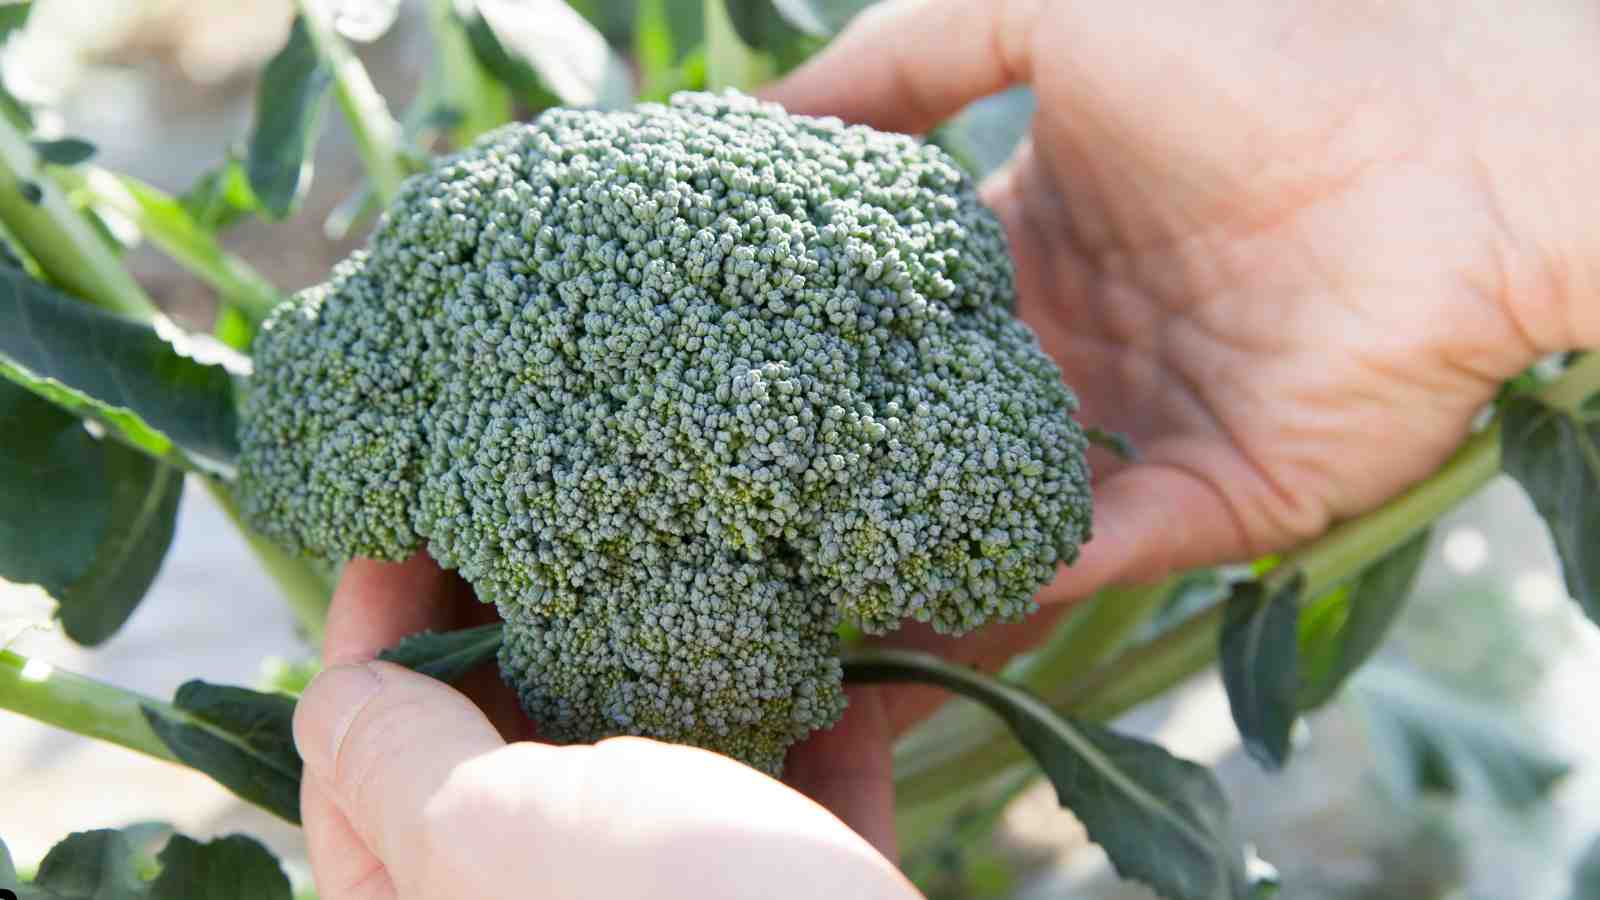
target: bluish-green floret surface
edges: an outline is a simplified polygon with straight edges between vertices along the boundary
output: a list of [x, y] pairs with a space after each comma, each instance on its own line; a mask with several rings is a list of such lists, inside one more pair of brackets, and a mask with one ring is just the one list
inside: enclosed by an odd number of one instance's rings
[[909, 137], [795, 115], [737, 94], [687, 94], [622, 112], [558, 109], [501, 129], [407, 182], [364, 249], [274, 313], [253, 349], [257, 371], [243, 412], [241, 490], [248, 519], [280, 543], [315, 557], [405, 559], [423, 547], [443, 566], [458, 570], [507, 621], [500, 669], [548, 738], [572, 742], [630, 733], [705, 746], [775, 772], [789, 744], [837, 720], [844, 706], [835, 635], [841, 617], [877, 633], [914, 619], [951, 634], [1026, 615], [1036, 593], [1087, 538], [1091, 498], [1075, 399], [1030, 331], [1013, 316], [1013, 276], [1002, 229], [949, 156]]

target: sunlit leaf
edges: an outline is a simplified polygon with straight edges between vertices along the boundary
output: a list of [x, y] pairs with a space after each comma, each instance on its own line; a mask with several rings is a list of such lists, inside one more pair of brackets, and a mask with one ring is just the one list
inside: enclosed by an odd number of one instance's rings
[[382, 652], [379, 659], [401, 665], [447, 683], [454, 683], [474, 669], [494, 659], [502, 643], [502, 624], [492, 623], [487, 625], [447, 632], [422, 632], [405, 637], [398, 645]]
[[[633, 102], [632, 79], [627, 67], [592, 24], [561, 0], [472, 0], [458, 7], [458, 14], [466, 17], [473, 46], [487, 68], [520, 93], [531, 87], [527, 73], [531, 72], [539, 84], [566, 105], [622, 109]], [[471, 17], [476, 14], [488, 26], [489, 35], [471, 35]], [[485, 38], [491, 35], [503, 59], [494, 59], [495, 49], [485, 53]]]
[[230, 475], [237, 450], [232, 376], [224, 363], [237, 371], [248, 362], [212, 339], [185, 333], [163, 318], [151, 323], [120, 316], [72, 299], [11, 266], [0, 264], [0, 323], [0, 375], [80, 415], [101, 423], [121, 440], [153, 456], [190, 468]]

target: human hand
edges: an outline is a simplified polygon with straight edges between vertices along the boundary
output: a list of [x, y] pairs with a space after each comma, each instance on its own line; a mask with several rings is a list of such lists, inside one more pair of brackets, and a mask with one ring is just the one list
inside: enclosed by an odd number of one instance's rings
[[465, 626], [462, 585], [421, 556], [401, 565], [356, 560], [347, 567], [331, 610], [325, 656], [330, 668], [310, 684], [295, 712], [295, 739], [303, 760], [302, 815], [319, 893], [326, 900], [564, 897], [817, 897], [913, 898], [919, 895], [886, 858], [817, 803], [755, 770], [707, 751], [636, 739], [612, 739], [593, 746], [554, 747], [526, 740], [508, 744], [505, 737], [532, 737], [533, 728], [493, 672], [474, 673], [474, 700], [446, 685], [392, 664], [366, 662], [381, 648], [418, 629]]
[[[1066, 602], [1110, 583], [1152, 581], [1175, 569], [1240, 560], [1287, 548], [1383, 502], [1440, 465], [1502, 382], [1548, 352], [1600, 344], [1596, 231], [1589, 225], [1600, 137], [1583, 116], [1600, 97], [1590, 73], [1600, 30], [1591, 3], [1557, 0], [1536, 4], [1476, 3], [1161, 2], [1114, 9], [1090, 0], [932, 0], [882, 3], [866, 12], [826, 51], [764, 94], [796, 112], [835, 115], [889, 129], [922, 132], [969, 102], [1018, 82], [1031, 84], [1039, 104], [1030, 139], [982, 191], [1005, 225], [1016, 262], [1020, 310], [1081, 397], [1083, 421], [1129, 434], [1142, 456], [1134, 465], [1096, 456], [1094, 541], [1039, 599]], [[992, 667], [1046, 631], [1037, 621], [951, 641], [911, 628], [888, 639]], [[898, 689], [885, 696], [893, 730], [924, 716], [939, 699], [927, 689]]]

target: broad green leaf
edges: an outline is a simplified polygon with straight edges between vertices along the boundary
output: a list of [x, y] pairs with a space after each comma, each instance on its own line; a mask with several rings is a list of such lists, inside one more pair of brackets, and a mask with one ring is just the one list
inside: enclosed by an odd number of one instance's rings
[[246, 168], [250, 186], [263, 211], [271, 218], [284, 219], [293, 211], [311, 175], [311, 159], [332, 80], [332, 72], [315, 47], [303, 17], [295, 17], [286, 45], [270, 60], [262, 72], [257, 89], [254, 126], [249, 139]]
[[[827, 27], [806, 2], [780, 3], [776, 0], [723, 0], [729, 18], [741, 41], [752, 49], [773, 53], [779, 52], [805, 35], [822, 36], [828, 33]], [[787, 13], [781, 7], [788, 7]]]
[[236, 452], [234, 392], [231, 374], [220, 363], [242, 366], [240, 358], [215, 342], [182, 332], [164, 318], [150, 323], [117, 315], [74, 300], [11, 266], [0, 266], [0, 374], [81, 416], [102, 423], [114, 436], [152, 456], [190, 468], [226, 475], [231, 473]]
[[183, 484], [183, 473], [116, 442], [94, 438], [73, 415], [12, 383], [0, 381], [0, 512], [0, 576], [14, 583], [39, 584], [58, 604], [57, 613], [69, 637], [83, 645], [101, 644], [123, 625], [148, 590], [170, 546]]
[[474, 669], [495, 658], [502, 642], [503, 626], [497, 622], [486, 625], [447, 632], [422, 632], [405, 637], [398, 645], [382, 652], [379, 659], [395, 663], [448, 683], [454, 683]]
[[1571, 769], [1504, 709], [1455, 692], [1399, 666], [1377, 660], [1350, 682], [1350, 690], [1366, 720], [1369, 742], [1374, 746], [1380, 776], [1401, 801], [1409, 802], [1424, 790], [1455, 793], [1470, 789], [1510, 809], [1524, 809], [1541, 800]]
[[1232, 715], [1249, 755], [1266, 769], [1280, 768], [1288, 758], [1290, 733], [1296, 717], [1298, 600], [1304, 583], [1298, 575], [1284, 584], [1270, 586], [1258, 579], [1237, 584], [1226, 602], [1218, 652], [1223, 682], [1227, 692]]
[[299, 823], [299, 788], [302, 766], [292, 738], [293, 698], [193, 680], [179, 687], [171, 710], [148, 704], [140, 708], [149, 726], [183, 763], [208, 775], [235, 794], [291, 822]]
[[1521, 484], [1548, 527], [1561, 560], [1567, 589], [1592, 620], [1600, 623], [1600, 413], [1581, 411], [1581, 417], [1545, 404], [1536, 397], [1524, 395], [1512, 398], [1505, 405], [1502, 432], [1502, 457], [1504, 470]]
[[148, 900], [290, 900], [292, 895], [290, 882], [274, 856], [256, 840], [240, 833], [202, 843], [181, 835], [174, 835], [159, 855], [160, 873], [149, 885]]
[[736, 4], [753, 7], [769, 4], [786, 22], [802, 33], [815, 37], [829, 37], [843, 30], [855, 16], [878, 0], [754, 0], [730, 0]]
[[86, 161], [94, 156], [96, 149], [92, 143], [82, 139], [70, 137], [50, 140], [35, 140], [30, 143], [43, 162], [63, 166], [73, 166]]
[[[485, 67], [520, 94], [527, 85], [528, 72], [564, 105], [614, 109], [629, 106], [633, 100], [632, 78], [625, 62], [611, 49], [604, 37], [586, 19], [561, 0], [471, 0], [465, 11], [457, 10], [465, 19], [474, 48]], [[488, 25], [489, 34], [473, 36], [471, 19], [475, 15]], [[491, 35], [503, 59], [493, 59], [495, 52], [484, 55], [483, 46]]]
[[144, 896], [145, 885], [139, 877], [137, 848], [121, 831], [108, 829], [73, 833], [55, 845], [44, 857], [33, 882], [34, 886], [64, 900], [138, 900]]
[[454, 14], [459, 18], [470, 47], [479, 64], [495, 79], [508, 88], [517, 101], [530, 111], [535, 112], [558, 105], [562, 102], [530, 64], [507, 49], [488, 22], [477, 10], [471, 0], [454, 5]]
[[1353, 582], [1346, 584], [1311, 603], [1301, 614], [1299, 630], [1300, 678], [1297, 705], [1303, 711], [1323, 705], [1337, 693], [1347, 678], [1373, 654], [1382, 642], [1410, 594], [1428, 550], [1432, 529], [1425, 529], [1361, 573]]
[[1059, 801], [1083, 823], [1090, 838], [1104, 849], [1120, 876], [1146, 883], [1167, 900], [1245, 900], [1252, 895], [1244, 848], [1234, 833], [1226, 800], [1214, 776], [1204, 767], [1176, 758], [1157, 745], [1119, 735], [1102, 727], [1062, 716], [1027, 691], [924, 654], [899, 651], [869, 651], [845, 656], [845, 680], [858, 683], [907, 682], [935, 684], [983, 703], [1005, 721], [1056, 788]]

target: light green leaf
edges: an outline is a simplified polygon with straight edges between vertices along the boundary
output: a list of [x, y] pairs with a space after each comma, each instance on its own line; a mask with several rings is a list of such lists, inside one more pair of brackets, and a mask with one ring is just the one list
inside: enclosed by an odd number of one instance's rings
[[207, 774], [235, 794], [291, 822], [299, 823], [299, 789], [302, 767], [292, 736], [293, 697], [191, 680], [180, 687], [170, 709], [148, 703], [140, 708], [152, 730], [184, 764]]
[[69, 298], [14, 267], [0, 267], [0, 374], [85, 418], [99, 422], [119, 439], [149, 455], [190, 468], [229, 476], [237, 450], [233, 382], [224, 362], [238, 370], [247, 363], [228, 349], [207, 338], [186, 334], [164, 319], [149, 323], [110, 313]]
[[1335, 696], [1347, 678], [1377, 650], [1408, 598], [1429, 546], [1432, 529], [1425, 529], [1367, 569], [1353, 581], [1315, 600], [1301, 612], [1299, 631], [1299, 689], [1296, 703], [1302, 711], [1319, 707]]
[[1236, 584], [1227, 602], [1221, 631], [1218, 657], [1232, 715], [1249, 755], [1266, 769], [1280, 768], [1288, 758], [1290, 732], [1296, 718], [1298, 601], [1304, 582], [1298, 575], [1285, 583], [1270, 585], [1258, 579]]
[[1251, 895], [1245, 850], [1233, 831], [1227, 803], [1215, 778], [1203, 767], [1174, 757], [1157, 745], [1119, 735], [1102, 727], [1062, 716], [1027, 691], [949, 663], [929, 654], [881, 650], [847, 653], [844, 664], [846, 681], [860, 683], [903, 682], [935, 684], [976, 700], [1003, 718], [1055, 786], [1061, 805], [1076, 815], [1122, 877], [1141, 881], [1169, 900], [1247, 900]]
[[255, 122], [249, 140], [246, 167], [249, 184], [263, 211], [274, 220], [289, 217], [310, 179], [312, 154], [334, 74], [317, 50], [302, 16], [296, 16], [285, 46], [270, 60], [262, 72], [256, 93]]
[[1530, 395], [1516, 396], [1505, 403], [1502, 433], [1502, 457], [1504, 470], [1521, 484], [1549, 529], [1562, 563], [1567, 590], [1593, 621], [1600, 622], [1600, 415], [1586, 410], [1599, 394], [1587, 399], [1580, 416], [1551, 406]]

